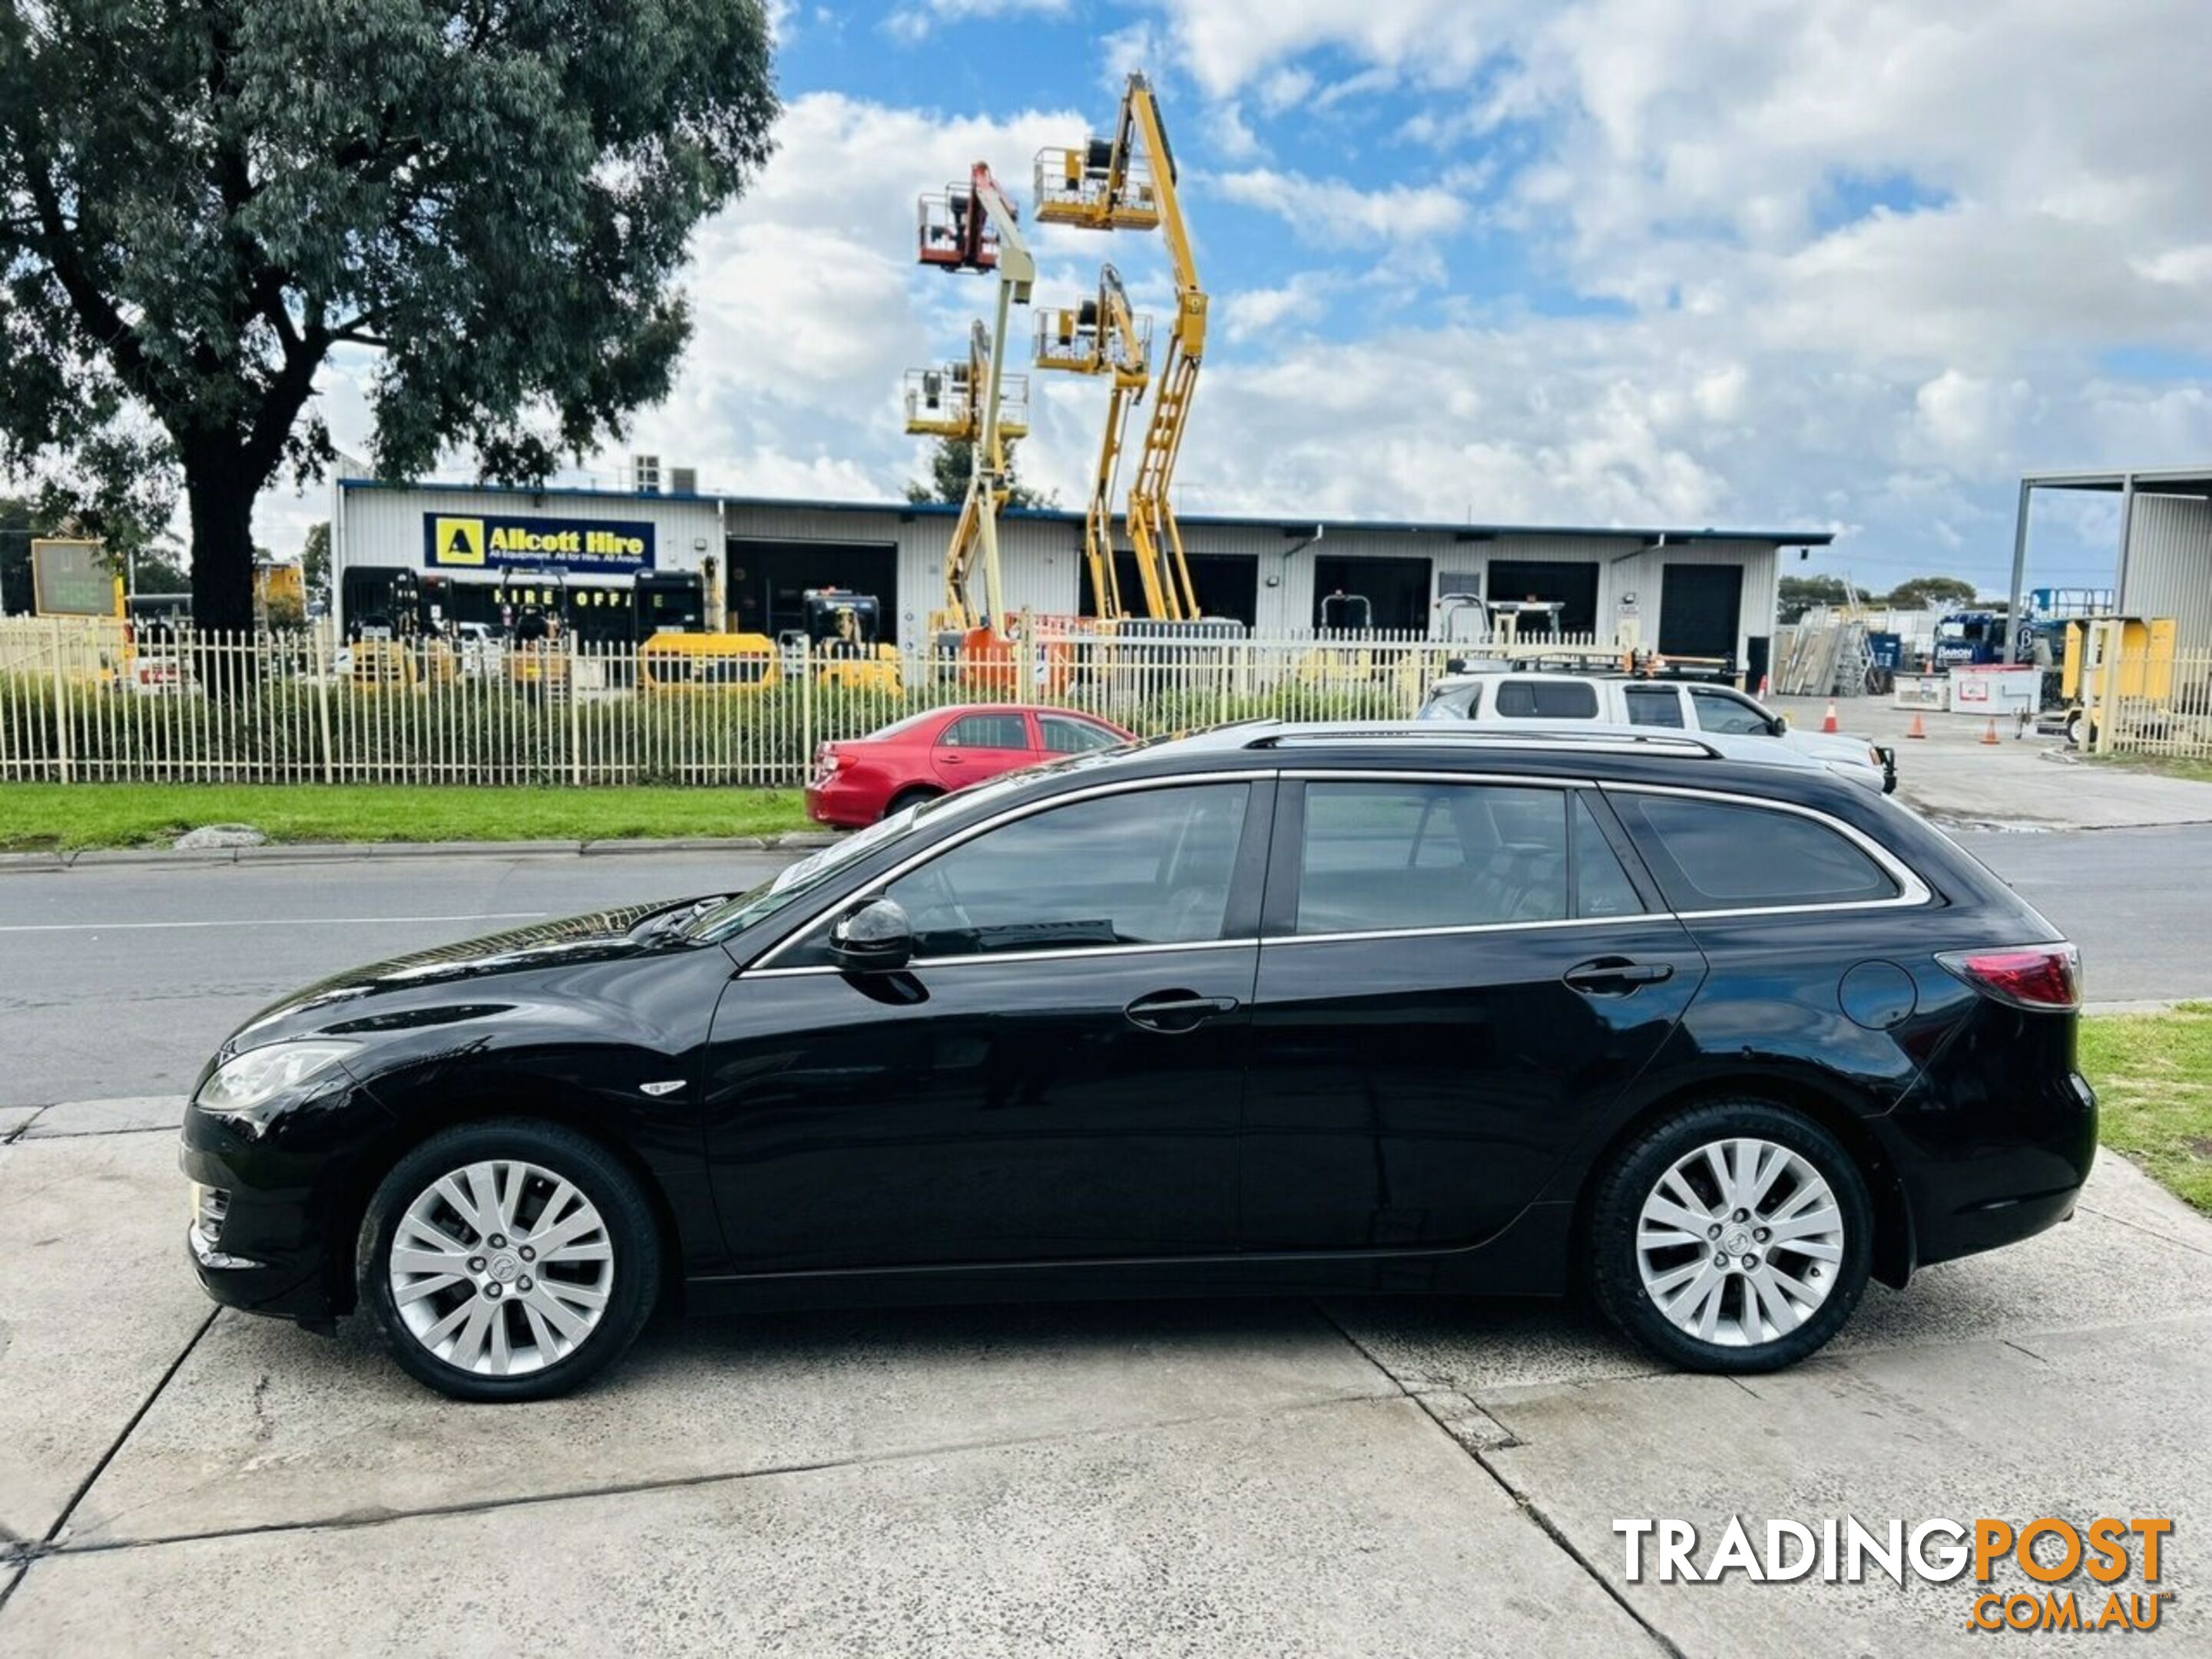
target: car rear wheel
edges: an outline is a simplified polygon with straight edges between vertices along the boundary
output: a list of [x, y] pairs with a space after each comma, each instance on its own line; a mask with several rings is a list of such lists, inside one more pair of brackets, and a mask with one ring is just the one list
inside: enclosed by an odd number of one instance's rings
[[587, 1138], [555, 1124], [510, 1120], [466, 1125], [438, 1133], [402, 1158], [378, 1188], [364, 1218], [357, 1258], [361, 1303], [376, 1316], [396, 1359], [414, 1376], [453, 1398], [486, 1401], [538, 1400], [568, 1392], [621, 1357], [650, 1316], [659, 1281], [659, 1246], [653, 1216], [636, 1182], [605, 1150]]
[[890, 799], [885, 807], [884, 816], [889, 817], [907, 808], [937, 798], [945, 792], [930, 787], [914, 787], [901, 792]]
[[1589, 1267], [1595, 1301], [1615, 1326], [1655, 1353], [1686, 1369], [1725, 1372], [1767, 1371], [1793, 1364], [1822, 1347], [1847, 1321], [1863, 1291], [1872, 1262], [1872, 1208], [1856, 1164], [1830, 1133], [1811, 1121], [1769, 1103], [1745, 1101], [1701, 1105], [1662, 1121], [1625, 1149], [1601, 1176], [1594, 1206]]

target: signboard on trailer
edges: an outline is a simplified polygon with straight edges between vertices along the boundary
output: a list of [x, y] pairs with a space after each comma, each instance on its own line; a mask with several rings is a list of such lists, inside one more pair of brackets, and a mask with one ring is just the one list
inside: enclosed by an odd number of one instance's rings
[[125, 615], [124, 581], [106, 568], [102, 558], [104, 542], [95, 539], [33, 538], [30, 544], [33, 579], [33, 609], [41, 617], [120, 617]]

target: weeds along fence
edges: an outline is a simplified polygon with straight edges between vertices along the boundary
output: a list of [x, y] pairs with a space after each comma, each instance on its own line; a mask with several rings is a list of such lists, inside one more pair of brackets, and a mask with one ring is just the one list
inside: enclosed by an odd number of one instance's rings
[[22, 618], [0, 623], [0, 778], [52, 781], [373, 781], [427, 784], [798, 784], [819, 742], [860, 737], [903, 716], [951, 702], [1007, 702], [1088, 710], [1146, 737], [1242, 719], [1405, 719], [1459, 647], [1423, 640], [1321, 635], [1285, 639], [1016, 638], [1003, 659], [981, 665], [935, 648], [831, 660], [782, 649], [765, 653], [566, 644], [505, 647], [387, 641], [343, 645], [322, 630], [232, 635], [184, 631], [131, 639], [117, 626]]

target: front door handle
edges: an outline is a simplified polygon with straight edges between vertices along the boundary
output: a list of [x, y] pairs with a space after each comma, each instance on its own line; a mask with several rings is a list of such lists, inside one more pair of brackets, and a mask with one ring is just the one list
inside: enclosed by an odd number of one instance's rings
[[1664, 981], [1672, 977], [1674, 969], [1669, 964], [1637, 963], [1623, 957], [1602, 957], [1578, 964], [1563, 975], [1563, 982], [1577, 991], [1593, 995], [1630, 995], [1641, 985]]
[[1236, 998], [1202, 996], [1187, 990], [1176, 989], [1151, 994], [1133, 1000], [1124, 1008], [1125, 1018], [1140, 1029], [1167, 1033], [1188, 1031], [1212, 1017], [1234, 1011], [1239, 1005]]

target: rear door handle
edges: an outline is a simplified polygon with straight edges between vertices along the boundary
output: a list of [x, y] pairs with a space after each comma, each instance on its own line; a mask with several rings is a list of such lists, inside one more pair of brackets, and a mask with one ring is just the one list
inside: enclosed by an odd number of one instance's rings
[[1201, 996], [1188, 990], [1177, 989], [1155, 993], [1139, 998], [1125, 1006], [1124, 1017], [1139, 1028], [1168, 1034], [1191, 1030], [1206, 1019], [1234, 1011], [1239, 1005], [1236, 998]]
[[1563, 975], [1563, 983], [1577, 991], [1594, 995], [1627, 995], [1644, 984], [1661, 982], [1671, 978], [1674, 969], [1667, 963], [1639, 963], [1623, 957], [1599, 958], [1577, 965]]

